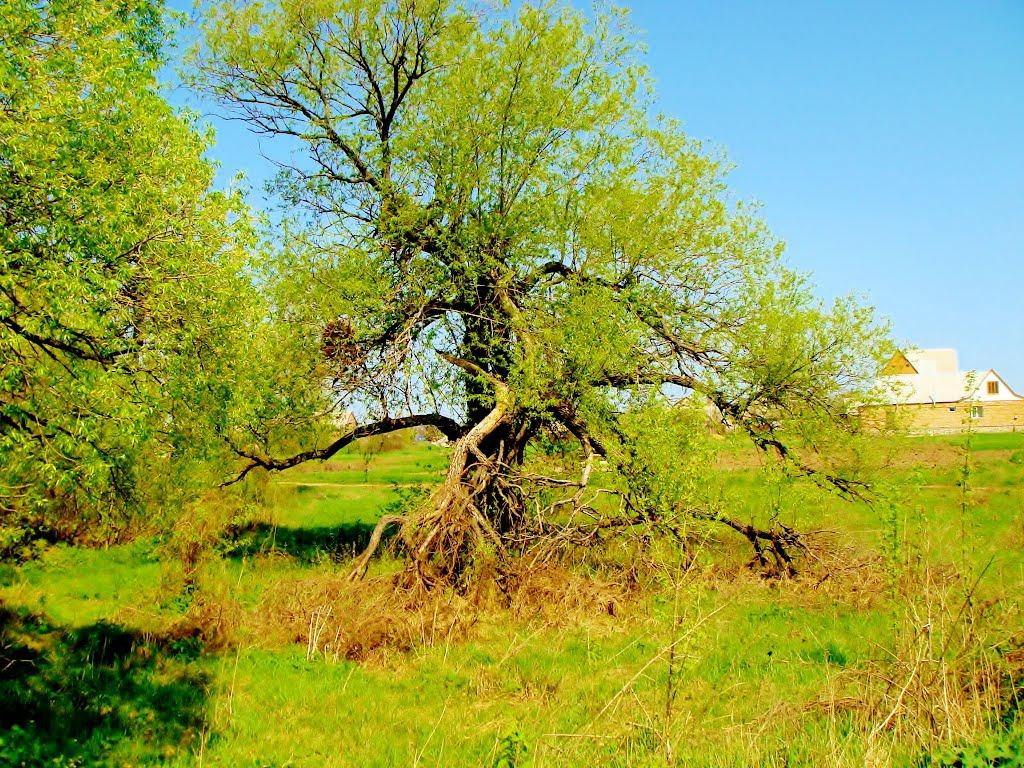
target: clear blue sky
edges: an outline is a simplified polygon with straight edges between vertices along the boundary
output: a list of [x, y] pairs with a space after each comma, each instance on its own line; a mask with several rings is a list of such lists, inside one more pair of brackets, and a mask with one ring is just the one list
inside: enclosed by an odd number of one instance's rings
[[[736, 197], [761, 201], [763, 216], [786, 244], [789, 264], [812, 275], [824, 298], [850, 292], [861, 294], [892, 322], [896, 339], [923, 347], [947, 346], [959, 348], [962, 368], [996, 368], [1020, 394], [1024, 390], [1024, 0], [900, 2], [846, 1], [633, 0], [627, 3], [648, 47], [647, 59], [658, 90], [661, 112], [681, 119], [691, 135], [725, 149], [737, 167], [730, 181]], [[212, 155], [222, 164], [222, 180], [243, 169], [256, 186], [270, 173], [256, 140], [240, 126], [213, 119], [220, 140]], [[188, 0], [172, 0], [180, 9]]]

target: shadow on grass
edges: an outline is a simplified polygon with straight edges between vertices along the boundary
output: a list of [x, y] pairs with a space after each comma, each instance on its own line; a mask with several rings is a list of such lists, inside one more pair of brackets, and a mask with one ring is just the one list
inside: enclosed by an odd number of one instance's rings
[[[347, 560], [362, 553], [368, 545], [375, 524], [355, 522], [335, 526], [313, 527], [294, 527], [276, 526], [266, 523], [255, 523], [228, 531], [228, 544], [223, 554], [230, 557], [238, 557], [275, 552], [280, 552], [306, 564], [320, 562], [326, 559], [337, 562]], [[381, 542], [386, 544], [397, 531], [397, 526], [391, 526], [385, 532]]]
[[52, 625], [45, 616], [0, 605], [0, 766], [76, 766], [155, 762], [188, 750], [204, 729], [208, 678], [192, 665], [201, 649], [193, 639], [150, 640], [133, 630], [103, 621], [77, 629]]

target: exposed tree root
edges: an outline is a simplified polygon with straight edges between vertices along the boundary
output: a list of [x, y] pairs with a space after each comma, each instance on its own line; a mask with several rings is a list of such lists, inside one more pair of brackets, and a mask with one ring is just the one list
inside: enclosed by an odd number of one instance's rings
[[349, 581], [359, 580], [365, 576], [371, 559], [380, 545], [384, 531], [390, 526], [395, 525], [403, 526], [407, 517], [400, 515], [384, 515], [378, 521], [372, 533], [366, 549], [358, 559], [355, 566], [348, 576]]
[[512, 489], [502, 482], [502, 474], [508, 469], [503, 460], [506, 448], [500, 440], [493, 455], [486, 455], [481, 446], [508, 422], [510, 413], [507, 396], [499, 389], [498, 401], [488, 414], [455, 442], [446, 479], [420, 511], [403, 518], [393, 516], [377, 525], [368, 547], [349, 576], [356, 580], [363, 575], [387, 525], [402, 522], [401, 536], [409, 554], [411, 572], [417, 582], [428, 588], [439, 583], [453, 584], [459, 581], [475, 555], [486, 547], [492, 549], [501, 561], [507, 559], [506, 543], [494, 522], [501, 520], [507, 528], [514, 524], [512, 511], [521, 506]]
[[[409, 583], [425, 588], [456, 585], [463, 581], [474, 560], [484, 553], [495, 570], [501, 587], [503, 569], [515, 559], [538, 567], [550, 564], [569, 551], [598, 546], [609, 534], [620, 535], [632, 529], [641, 543], [661, 534], [677, 538], [682, 546], [688, 545], [678, 527], [681, 518], [723, 524], [746, 538], [754, 550], [750, 565], [771, 576], [793, 577], [797, 575], [796, 552], [807, 550], [803, 534], [780, 522], [766, 529], [706, 510], [679, 510], [668, 518], [644, 509], [628, 493], [589, 486], [596, 452], [589, 452], [577, 480], [525, 474], [503, 462], [501, 446], [495, 456], [484, 456], [478, 447], [490, 428], [501, 422], [497, 412], [488, 424], [466, 434], [456, 445], [447, 478], [421, 509], [404, 516], [387, 515], [377, 523], [367, 547], [348, 576], [351, 581], [363, 578], [388, 526], [401, 525], [400, 539], [410, 561], [406, 574]], [[618, 509], [599, 513], [595, 507], [596, 498], [607, 495], [619, 498]], [[565, 492], [543, 505], [536, 503], [538, 488]], [[536, 501], [528, 513], [526, 499]]]

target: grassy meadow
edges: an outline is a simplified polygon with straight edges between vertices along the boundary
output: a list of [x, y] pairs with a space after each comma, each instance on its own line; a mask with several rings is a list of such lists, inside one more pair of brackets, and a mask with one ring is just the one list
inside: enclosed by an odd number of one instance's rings
[[686, 552], [657, 541], [642, 551], [627, 541], [518, 575], [503, 595], [491, 586], [472, 594], [412, 595], [389, 586], [402, 561], [392, 552], [374, 560], [367, 582], [353, 586], [345, 577], [380, 514], [412, 502], [444, 472], [446, 448], [413, 442], [369, 457], [351, 449], [323, 464], [303, 466], [266, 480], [259, 506], [233, 513], [226, 534], [185, 567], [164, 556], [174, 541], [147, 539], [99, 550], [52, 546], [35, 559], [0, 569], [0, 764], [64, 766], [165, 764], [175, 766], [751, 766], [1018, 765], [1017, 695], [1024, 667], [1024, 434], [982, 434], [969, 437], [917, 438], [901, 443], [885, 476], [900, 490], [892, 503], [869, 506], [816, 496], [786, 495], [759, 477], [756, 458], [731, 443], [723, 452], [721, 490], [746, 511], [735, 516], [765, 520], [769, 514], [811, 535], [794, 579], [765, 578], [747, 566], [751, 551], [745, 539], [719, 526], [695, 531]]

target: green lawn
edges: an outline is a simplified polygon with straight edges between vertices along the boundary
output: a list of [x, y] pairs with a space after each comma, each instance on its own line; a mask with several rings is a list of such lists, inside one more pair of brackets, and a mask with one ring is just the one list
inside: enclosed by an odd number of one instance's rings
[[1007, 450], [1017, 450], [1024, 449], [1024, 426], [1020, 431], [1012, 432], [985, 432], [973, 433], [968, 436], [945, 438], [951, 444], [959, 446], [969, 444], [972, 451]]
[[350, 446], [328, 461], [301, 465], [281, 474], [279, 480], [283, 483], [322, 483], [351, 485], [370, 484], [374, 485], [435, 483], [440, 480], [446, 467], [447, 449], [429, 444], [414, 443], [400, 449], [376, 454], [361, 454], [358, 448]]
[[[345, 582], [349, 557], [360, 549], [378, 516], [442, 476], [445, 450], [418, 444], [372, 458], [367, 473], [354, 450], [323, 464], [298, 468], [273, 479], [266, 516], [241, 524], [204, 564], [194, 597], [179, 594], [153, 540], [98, 551], [54, 547], [37, 561], [0, 571], [4, 655], [13, 660], [0, 675], [0, 718], [16, 725], [0, 733], [0, 765], [408, 766], [531, 765], [707, 766], [914, 765], [922, 749], [892, 727], [874, 732], [868, 709], [872, 687], [904, 643], [918, 643], [926, 611], [952, 658], [960, 646], [965, 614], [986, 638], [1024, 629], [1018, 616], [1024, 569], [1024, 500], [1021, 467], [1006, 455], [1024, 445], [1024, 435], [974, 435], [965, 458], [958, 438], [927, 438], [907, 443], [927, 458], [892, 470], [907, 482], [899, 511], [891, 513], [817, 496], [786, 495], [780, 503], [751, 469], [722, 471], [722, 486], [744, 510], [736, 516], [761, 519], [772, 504], [796, 527], [816, 530], [842, 555], [831, 572], [806, 563], [810, 577], [781, 582], [761, 579], [743, 566], [750, 554], [743, 539], [716, 531], [690, 570], [632, 587], [598, 564], [552, 576], [541, 595], [504, 610], [496, 601], [451, 595], [413, 611], [375, 587], [361, 594]], [[897, 582], [911, 572], [944, 579], [941, 589], [921, 580], [923, 593], [895, 602]], [[399, 567], [386, 553], [375, 565], [375, 573]], [[959, 486], [965, 461], [970, 470], [966, 492]], [[936, 466], [932, 447], [951, 453]]]

